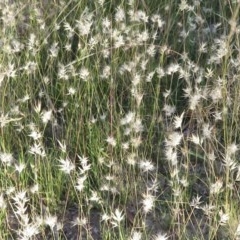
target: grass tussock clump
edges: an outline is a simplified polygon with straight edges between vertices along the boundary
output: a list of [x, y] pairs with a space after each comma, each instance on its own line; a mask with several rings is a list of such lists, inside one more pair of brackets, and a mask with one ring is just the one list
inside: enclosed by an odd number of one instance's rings
[[0, 5], [0, 99], [0, 239], [73, 239], [160, 240], [197, 239], [240, 239], [239, 185], [240, 175], [239, 148], [240, 49], [239, 1], [159, 1], [110, 1], [106, 0], [90, 1], [19, 1], [1, 0]]

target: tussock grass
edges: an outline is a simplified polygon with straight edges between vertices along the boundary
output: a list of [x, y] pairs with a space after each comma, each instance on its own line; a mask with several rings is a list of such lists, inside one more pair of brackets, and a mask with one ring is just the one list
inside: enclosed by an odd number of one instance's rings
[[239, 158], [239, 100], [240, 92], [239, 11], [240, 1], [223, 1], [218, 3], [209, 1], [133, 1], [45, 1], [12, 1], [2, 0], [0, 4], [1, 27], [0, 36], [0, 165], [0, 239], [118, 239], [125, 240], [154, 239], [240, 239], [239, 196], [240, 167]]

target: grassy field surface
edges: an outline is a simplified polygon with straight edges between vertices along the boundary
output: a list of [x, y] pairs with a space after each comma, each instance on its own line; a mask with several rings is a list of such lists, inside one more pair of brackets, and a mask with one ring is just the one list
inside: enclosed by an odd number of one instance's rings
[[58, 0], [51, 1], [23, 0], [0, 0], [0, 240], [39, 240], [45, 239], [63, 240], [240, 240], [240, 153], [240, 41], [239, 0], [206, 1], [202, 0], [114, 0]]

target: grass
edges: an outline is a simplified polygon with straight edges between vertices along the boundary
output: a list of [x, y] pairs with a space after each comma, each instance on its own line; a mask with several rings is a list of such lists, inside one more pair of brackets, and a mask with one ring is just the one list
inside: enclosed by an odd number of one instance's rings
[[174, 239], [240, 239], [239, 185], [240, 177], [239, 148], [239, 98], [240, 92], [239, 13], [240, 1], [209, 2], [205, 1], [152, 1], [75, 1], [6, 1], [0, 3], [1, 28], [0, 35], [0, 166], [0, 239], [127, 239], [131, 240], [148, 239], [157, 240]]

